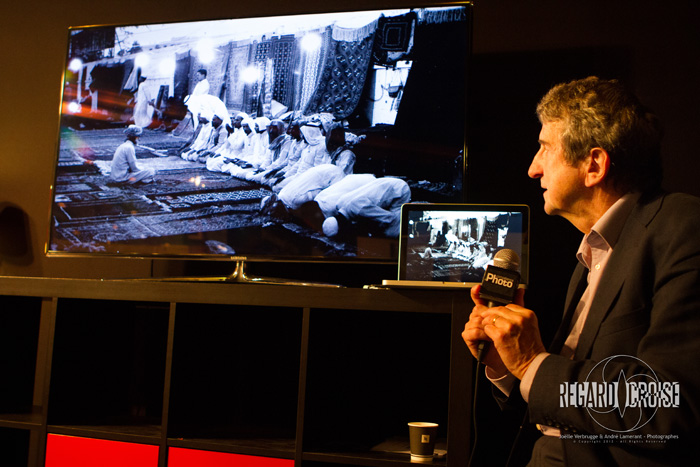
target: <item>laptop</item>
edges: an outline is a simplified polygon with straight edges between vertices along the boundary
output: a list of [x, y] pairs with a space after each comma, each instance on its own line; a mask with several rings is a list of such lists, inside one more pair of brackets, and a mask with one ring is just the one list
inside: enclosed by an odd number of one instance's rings
[[529, 206], [519, 204], [505, 205], [483, 204], [451, 204], [409, 203], [402, 206], [399, 244], [398, 277], [394, 280], [382, 280], [382, 286], [393, 288], [469, 288], [482, 281], [486, 267], [491, 263], [496, 252], [505, 248], [513, 250], [520, 257], [521, 288], [528, 284], [529, 246]]

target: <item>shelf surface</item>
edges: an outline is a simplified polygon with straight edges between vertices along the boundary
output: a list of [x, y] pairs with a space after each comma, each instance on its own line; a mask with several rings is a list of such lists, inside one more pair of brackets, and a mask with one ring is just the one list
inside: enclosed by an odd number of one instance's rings
[[0, 413], [0, 427], [24, 429], [39, 428], [42, 424], [42, 418], [41, 414], [35, 413]]
[[380, 467], [414, 467], [417, 465], [429, 465], [439, 467], [446, 466], [446, 459], [433, 459], [431, 463], [419, 464], [411, 462], [410, 454], [406, 453], [386, 452], [370, 451], [372, 452], [351, 452], [345, 453], [307, 452], [303, 453], [303, 460], [329, 463], [346, 464], [357, 466]]
[[101, 439], [146, 444], [152, 444], [156, 445], [160, 444], [162, 435], [161, 427], [157, 425], [48, 425], [47, 430], [49, 433], [97, 439]]
[[0, 280], [0, 295], [18, 295], [65, 298], [79, 298], [105, 300], [123, 300], [186, 303], [209, 303], [264, 306], [278, 306], [283, 302], [285, 307], [382, 310], [439, 313], [450, 313], [454, 297], [469, 298], [469, 290], [452, 291], [421, 289], [388, 289], [336, 288], [308, 286], [256, 284], [184, 282], [175, 282], [152, 280], [115, 280], [46, 278], [38, 277], [12, 277], [2, 276]]
[[295, 452], [295, 439], [273, 438], [255, 438], [235, 439], [213, 438], [168, 438], [167, 442], [168, 446], [194, 449], [232, 453], [248, 455], [293, 459]]

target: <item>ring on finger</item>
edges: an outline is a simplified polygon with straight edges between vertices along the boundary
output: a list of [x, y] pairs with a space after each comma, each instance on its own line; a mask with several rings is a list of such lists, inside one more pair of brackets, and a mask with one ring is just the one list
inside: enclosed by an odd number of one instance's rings
[[492, 320], [492, 325], [495, 326], [496, 320], [501, 317], [499, 316], [501, 315], [495, 315]]

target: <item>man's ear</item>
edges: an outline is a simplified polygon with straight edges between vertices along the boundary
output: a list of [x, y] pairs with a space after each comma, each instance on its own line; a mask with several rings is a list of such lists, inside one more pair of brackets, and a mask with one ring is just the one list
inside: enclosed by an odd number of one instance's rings
[[597, 185], [604, 181], [609, 173], [611, 165], [610, 155], [602, 148], [597, 147], [592, 149], [591, 149], [585, 162], [586, 166], [585, 181], [584, 179], [585, 186], [592, 187]]

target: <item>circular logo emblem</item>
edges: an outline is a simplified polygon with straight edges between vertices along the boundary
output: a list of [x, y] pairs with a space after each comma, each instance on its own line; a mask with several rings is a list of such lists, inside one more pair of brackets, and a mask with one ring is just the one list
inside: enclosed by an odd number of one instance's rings
[[[626, 433], [639, 429], [648, 423], [653, 417], [658, 409], [658, 393], [662, 385], [653, 370], [643, 361], [637, 357], [626, 355], [619, 355], [606, 358], [598, 363], [587, 375], [586, 381], [592, 392], [591, 397], [597, 402], [585, 408], [596, 423], [607, 430], [620, 433]], [[641, 364], [646, 370], [642, 373], [629, 373], [633, 367], [638, 369]], [[626, 429], [619, 429], [620, 426], [630, 426]]]

